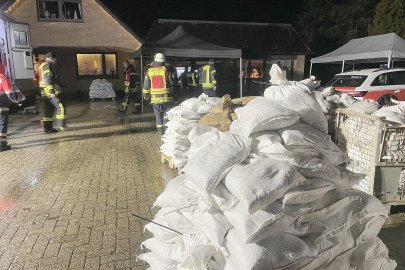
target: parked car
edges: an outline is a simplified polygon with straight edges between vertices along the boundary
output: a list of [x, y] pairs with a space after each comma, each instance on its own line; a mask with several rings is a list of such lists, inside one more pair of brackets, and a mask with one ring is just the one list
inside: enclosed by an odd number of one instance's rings
[[339, 91], [344, 92], [353, 97], [360, 100], [365, 99], [371, 99], [376, 101], [383, 105], [391, 104], [391, 99], [402, 101], [405, 101], [405, 68], [394, 68], [390, 69], [370, 69], [350, 71], [338, 74], [335, 75], [325, 86], [332, 86]]

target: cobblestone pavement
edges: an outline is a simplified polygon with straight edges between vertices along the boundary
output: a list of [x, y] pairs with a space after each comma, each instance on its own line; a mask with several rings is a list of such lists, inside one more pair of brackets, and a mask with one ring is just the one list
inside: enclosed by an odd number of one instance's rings
[[160, 164], [159, 151], [160, 139], [154, 131], [153, 114], [132, 115], [130, 109], [125, 116], [117, 116], [115, 101], [89, 102], [68, 105], [68, 123], [73, 130], [51, 134], [44, 134], [40, 125], [40, 115], [12, 115], [10, 120], [9, 141], [14, 150], [0, 153], [0, 269], [147, 269], [143, 262], [135, 261], [140, 251], [140, 243], [151, 236], [142, 231], [144, 223], [130, 214], [135, 213], [148, 218], [152, 218], [151, 205], [162, 189], [162, 180], [172, 177], [171, 172]]

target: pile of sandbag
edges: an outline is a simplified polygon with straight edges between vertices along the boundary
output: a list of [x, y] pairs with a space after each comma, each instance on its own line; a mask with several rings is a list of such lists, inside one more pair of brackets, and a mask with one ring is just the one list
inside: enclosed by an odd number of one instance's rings
[[104, 79], [96, 79], [92, 81], [92, 82], [89, 89], [89, 98], [92, 99], [111, 98], [115, 98], [116, 96], [115, 92], [112, 86], [112, 83]]
[[[184, 174], [173, 179], [155, 201], [154, 206], [160, 208], [152, 223], [146, 224], [145, 229], [154, 235], [143, 243], [146, 253], [139, 255], [139, 259], [146, 261], [152, 270], [165, 269], [260, 270], [283, 269], [395, 269], [396, 263], [388, 257], [388, 249], [377, 236], [387, 216], [386, 210], [378, 199], [363, 192], [350, 189], [365, 176], [353, 173], [340, 165], [347, 161], [346, 155], [335, 146], [325, 132], [325, 120], [321, 111], [313, 103], [314, 97], [300, 84], [288, 82], [275, 88], [273, 94], [255, 99], [236, 111], [238, 119], [232, 123], [229, 132], [221, 132], [217, 129], [205, 126], [195, 126], [191, 132], [191, 144], [188, 161], [183, 170]], [[290, 104], [292, 97], [297, 104]], [[291, 95], [295, 91], [299, 98]]]
[[162, 153], [171, 158], [174, 165], [177, 168], [181, 169], [185, 164], [187, 160], [187, 153], [190, 146], [190, 142], [188, 138], [188, 135], [191, 129], [197, 124], [200, 119], [212, 109], [212, 107], [221, 102], [221, 98], [211, 97], [203, 94], [196, 98], [191, 98], [184, 101], [179, 105], [169, 110], [168, 115], [169, 120], [166, 124], [167, 129], [162, 137], [162, 144], [160, 150]]
[[318, 91], [314, 91], [314, 94], [321, 107], [323, 112], [326, 113], [330, 112], [330, 111], [340, 107], [349, 107], [354, 103], [358, 101], [354, 98], [344, 93], [335, 90], [334, 87], [330, 86], [331, 87], [320, 88], [316, 90]]

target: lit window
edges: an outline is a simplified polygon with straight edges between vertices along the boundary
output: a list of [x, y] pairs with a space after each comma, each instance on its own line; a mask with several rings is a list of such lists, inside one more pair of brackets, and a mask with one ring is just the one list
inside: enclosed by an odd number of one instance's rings
[[37, 0], [38, 18], [41, 21], [76, 21], [83, 22], [83, 17], [82, 4], [81, 0]]
[[78, 68], [77, 72], [79, 76], [107, 76], [105, 77], [117, 76], [117, 67], [116, 54], [110, 53], [105, 54], [99, 53], [91, 54], [88, 53], [84, 54], [76, 54], [77, 62], [77, 68]]

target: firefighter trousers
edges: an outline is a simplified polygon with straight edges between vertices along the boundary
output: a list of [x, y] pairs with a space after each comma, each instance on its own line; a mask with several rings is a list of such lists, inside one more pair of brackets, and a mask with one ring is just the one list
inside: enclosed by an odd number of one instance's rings
[[42, 121], [43, 121], [45, 130], [49, 130], [53, 128], [53, 117], [56, 111], [56, 117], [57, 121], [56, 122], [57, 126], [64, 126], [65, 124], [65, 109], [61, 102], [56, 98], [49, 97], [45, 96], [43, 96], [44, 112]]
[[171, 109], [172, 105], [171, 103], [162, 103], [160, 104], [153, 104], [153, 108], [155, 117], [157, 130], [160, 135], [162, 135], [164, 134], [166, 129], [165, 125], [167, 122], [168, 121], [167, 116], [167, 112]]
[[141, 106], [142, 98], [141, 91], [140, 90], [136, 91], [131, 91], [125, 94], [125, 95], [120, 111], [125, 113], [129, 105], [133, 102], [134, 104], [134, 112], [132, 113], [136, 114], [141, 113]]
[[2, 145], [6, 145], [7, 143], [7, 130], [9, 118], [9, 113], [8, 108], [1, 108], [0, 106], [0, 144]]
[[56, 111], [56, 120], [57, 118], [56, 124], [57, 126], [64, 127], [66, 126], [66, 104], [63, 92], [59, 94], [57, 94], [56, 97], [59, 102], [58, 101], [58, 105], [59, 111], [57, 108]]

